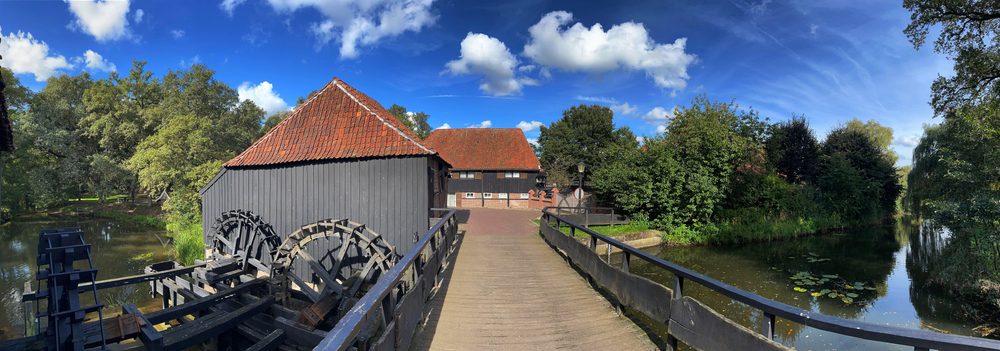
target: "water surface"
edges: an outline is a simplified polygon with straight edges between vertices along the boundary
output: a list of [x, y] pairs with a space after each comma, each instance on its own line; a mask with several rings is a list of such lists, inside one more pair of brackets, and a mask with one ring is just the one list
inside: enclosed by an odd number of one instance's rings
[[[87, 219], [83, 220], [62, 220], [47, 222], [10, 223], [0, 226], [0, 294], [0, 340], [21, 337], [24, 331], [24, 315], [21, 300], [25, 282], [31, 282], [33, 290], [38, 290], [38, 283], [35, 279], [38, 236], [40, 230], [50, 228], [79, 227], [84, 231], [86, 242], [91, 245], [94, 264], [98, 270], [97, 278], [101, 280], [142, 273], [143, 268], [150, 263], [171, 259], [170, 249], [163, 233], [142, 226], [105, 219]], [[137, 284], [122, 287], [99, 290], [99, 296], [106, 315], [117, 314], [123, 304], [136, 304], [145, 310], [152, 306], [157, 306], [157, 300], [151, 299], [148, 284]], [[77, 267], [83, 262], [79, 260]]]
[[[946, 294], [924, 288], [926, 267], [939, 255], [947, 240], [948, 231], [927, 225], [921, 226], [896, 225], [861, 228], [839, 233], [812, 236], [777, 242], [721, 247], [649, 248], [649, 252], [745, 290], [797, 307], [843, 318], [908, 328], [915, 328], [962, 335], [972, 335], [976, 324], [962, 318], [959, 305]], [[847, 337], [783, 321], [779, 318], [776, 328], [777, 339], [783, 344], [802, 350], [912, 349]], [[762, 313], [689, 281], [685, 286], [685, 294], [693, 297], [726, 316], [756, 330]], [[660, 269], [632, 260], [632, 271], [655, 280], [669, 287], [673, 285], [673, 276]], [[829, 289], [826, 294], [814, 297], [811, 293]], [[794, 291], [797, 286], [806, 292]], [[837, 295], [831, 299], [830, 291]]]

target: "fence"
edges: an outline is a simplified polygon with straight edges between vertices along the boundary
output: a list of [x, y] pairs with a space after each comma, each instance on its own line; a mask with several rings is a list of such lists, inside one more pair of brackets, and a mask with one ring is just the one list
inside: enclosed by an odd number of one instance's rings
[[[543, 209], [540, 231], [549, 244], [563, 251], [570, 260], [584, 272], [593, 283], [605, 289], [616, 298], [620, 308], [628, 306], [656, 321], [666, 324], [669, 336], [667, 342], [673, 350], [679, 341], [698, 349], [766, 349], [781, 350], [786, 348], [774, 341], [774, 327], [776, 318], [846, 336], [913, 347], [916, 350], [942, 349], [947, 350], [1000, 350], [1000, 341], [987, 339], [952, 335], [920, 330], [881, 325], [838, 318], [780, 303], [734, 287], [627, 245], [613, 238], [599, 234], [559, 214], [560, 209], [551, 207]], [[754, 331], [733, 322], [690, 297], [684, 296], [685, 282], [693, 282], [736, 301], [761, 311], [760, 327]], [[674, 283], [671, 289], [645, 278], [629, 273], [630, 261], [635, 258], [674, 274]], [[610, 260], [612, 246], [623, 252], [621, 268], [611, 267]], [[598, 240], [608, 244], [607, 261], [594, 253]], [[589, 249], [572, 238], [578, 230], [590, 236]], [[570, 227], [570, 236], [563, 234], [560, 230], [565, 225]]]

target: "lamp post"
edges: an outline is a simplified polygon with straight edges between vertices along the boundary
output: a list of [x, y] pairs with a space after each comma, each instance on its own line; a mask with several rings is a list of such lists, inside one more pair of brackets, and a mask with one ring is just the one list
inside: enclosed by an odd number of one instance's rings
[[577, 164], [578, 175], [579, 181], [579, 197], [580, 203], [577, 205], [582, 205], [583, 199], [585, 194], [583, 189], [584, 185], [584, 174], [586, 166], [582, 161]]

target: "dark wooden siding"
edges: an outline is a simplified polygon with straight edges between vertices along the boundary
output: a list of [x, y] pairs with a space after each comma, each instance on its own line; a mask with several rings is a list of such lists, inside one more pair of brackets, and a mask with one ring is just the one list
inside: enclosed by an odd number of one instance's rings
[[[498, 179], [497, 175], [498, 171], [483, 171], [481, 179], [448, 179], [448, 193], [476, 192], [485, 192], [498, 193], [502, 192], [511, 193], [525, 193], [536, 187], [536, 182], [537, 172], [525, 172], [521, 171], [521, 174], [526, 174], [526, 177], [509, 179], [503, 178]], [[498, 172], [502, 175], [502, 170]]]
[[421, 234], [429, 228], [429, 177], [429, 159], [425, 157], [399, 158], [337, 161], [312, 164], [286, 165], [264, 168], [226, 170], [205, 188], [202, 193], [203, 223], [206, 239], [211, 235], [216, 218], [225, 211], [240, 209], [253, 211], [274, 227], [276, 233], [283, 238], [304, 224], [328, 218], [338, 219], [347, 218], [367, 225], [372, 230], [383, 235], [403, 254], [413, 245], [414, 234]]

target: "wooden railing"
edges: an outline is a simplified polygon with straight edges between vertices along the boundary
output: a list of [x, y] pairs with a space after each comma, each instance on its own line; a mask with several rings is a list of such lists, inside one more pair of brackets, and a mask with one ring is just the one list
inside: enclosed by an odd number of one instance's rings
[[[420, 236], [416, 244], [354, 305], [313, 350], [345, 350], [353, 348], [360, 350], [376, 350], [389, 349], [404, 350], [409, 349], [416, 328], [421, 320], [427, 300], [431, 297], [432, 289], [441, 282], [442, 265], [450, 260], [457, 232], [457, 220], [454, 209], [431, 209], [441, 216], [435, 224]], [[381, 332], [374, 341], [358, 338], [359, 333], [367, 326], [371, 326], [374, 322]]]
[[[668, 347], [675, 349], [679, 341], [699, 349], [786, 349], [774, 341], [776, 317], [790, 322], [851, 337], [912, 347], [916, 350], [1000, 350], [1000, 341], [995, 340], [946, 334], [922, 330], [889, 326], [844, 319], [790, 306], [732, 286], [630, 246], [616, 239], [597, 233], [586, 227], [557, 214], [558, 208], [543, 208], [539, 231], [549, 244], [562, 251], [572, 263], [582, 270], [590, 281], [614, 295], [620, 308], [628, 306], [656, 321], [668, 325]], [[734, 300], [761, 311], [760, 326], [755, 332], [737, 324], [684, 294], [686, 282], [693, 282]], [[630, 260], [640, 260], [671, 273], [675, 277], [672, 289], [629, 272]], [[623, 254], [621, 268], [610, 266], [611, 247], [619, 248]], [[599, 240], [608, 244], [608, 257], [606, 261], [593, 252]], [[589, 248], [572, 238], [579, 230], [590, 236]], [[561, 226], [569, 226], [569, 237], [561, 232]]]

